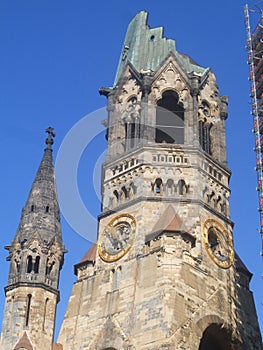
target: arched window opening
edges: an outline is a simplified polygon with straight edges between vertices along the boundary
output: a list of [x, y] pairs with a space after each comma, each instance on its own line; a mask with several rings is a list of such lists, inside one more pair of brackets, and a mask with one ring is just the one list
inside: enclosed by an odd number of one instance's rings
[[32, 257], [31, 255], [27, 257], [27, 273], [31, 273], [33, 269], [33, 264]]
[[45, 331], [45, 327], [46, 319], [47, 309], [49, 298], [47, 298], [45, 299], [44, 312], [43, 319], [42, 330]]
[[210, 202], [211, 207], [215, 208], [216, 206], [216, 201], [215, 194], [216, 193], [212, 192], [209, 199], [209, 204]]
[[178, 181], [178, 191], [179, 195], [186, 195], [188, 191], [188, 187], [185, 182], [185, 181], [181, 179], [181, 180]]
[[20, 273], [20, 268], [21, 264], [20, 266], [20, 261], [16, 260], [15, 261], [15, 265], [17, 274], [18, 273]]
[[115, 203], [116, 205], [119, 201], [119, 195], [117, 190], [114, 190], [113, 194], [114, 194]]
[[132, 184], [131, 182], [129, 189], [129, 194], [128, 195], [130, 199], [132, 199], [136, 193], [136, 187], [133, 182]]
[[220, 212], [222, 212], [222, 200], [220, 196], [217, 198], [216, 205], [216, 209]]
[[233, 349], [231, 342], [231, 338], [229, 332], [225, 329], [220, 326], [222, 325], [211, 324], [204, 332], [199, 346], [199, 350], [229, 350]]
[[163, 93], [162, 98], [158, 101], [156, 111], [156, 128], [155, 141], [158, 143], [169, 143], [184, 144], [184, 108], [178, 103], [179, 99], [178, 94], [173, 91], [169, 90]]
[[50, 261], [48, 258], [46, 268], [46, 276], [50, 276], [51, 273], [55, 264], [55, 263], [54, 261]]
[[126, 201], [124, 200], [128, 199], [128, 192], [125, 186], [124, 185], [121, 189], [121, 201]]
[[33, 295], [29, 294], [27, 296], [26, 308], [25, 321], [26, 328], [29, 324], [30, 312], [31, 302], [32, 296]]
[[211, 140], [210, 133], [212, 125], [211, 123], [207, 123], [206, 120], [200, 120], [199, 123], [199, 142], [202, 149], [206, 152], [211, 155]]
[[50, 210], [49, 206], [46, 206], [45, 208], [45, 212], [48, 213], [49, 213], [49, 208]]
[[33, 205], [31, 205], [31, 212], [34, 212], [35, 208], [35, 206]]
[[41, 257], [37, 256], [34, 263], [34, 273], [37, 273], [35, 274], [39, 273], [40, 258]]
[[167, 182], [166, 191], [167, 189], [167, 195], [169, 196], [173, 195], [174, 191], [174, 183], [172, 179], [168, 179]]
[[162, 194], [163, 188], [162, 179], [159, 178], [155, 180], [155, 184], [154, 189], [156, 194]]

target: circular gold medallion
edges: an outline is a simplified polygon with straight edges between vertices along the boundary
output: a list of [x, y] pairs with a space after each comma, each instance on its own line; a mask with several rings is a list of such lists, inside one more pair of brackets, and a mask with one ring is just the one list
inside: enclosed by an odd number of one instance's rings
[[121, 214], [116, 217], [112, 219], [101, 234], [99, 239], [98, 246], [98, 252], [100, 256], [104, 261], [111, 262], [115, 261], [119, 259], [127, 253], [131, 247], [134, 241], [136, 228], [136, 223], [135, 219], [132, 215], [128, 214]]
[[219, 267], [224, 268], [229, 268], [232, 264], [234, 260], [234, 252], [232, 238], [231, 233], [220, 223], [214, 219], [207, 219], [204, 223], [202, 229], [202, 237], [203, 243], [207, 252], [210, 257]]

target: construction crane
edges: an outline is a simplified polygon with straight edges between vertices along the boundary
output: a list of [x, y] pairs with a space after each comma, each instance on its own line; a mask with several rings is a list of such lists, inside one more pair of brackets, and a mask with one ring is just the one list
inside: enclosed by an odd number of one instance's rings
[[247, 44], [246, 46], [248, 53], [249, 78], [250, 82], [250, 94], [252, 105], [251, 113], [253, 117], [253, 130], [255, 142], [256, 161], [257, 183], [258, 181], [257, 187], [259, 202], [260, 224], [260, 232], [262, 241], [263, 243], [263, 16], [262, 11], [252, 11], [255, 12], [260, 12], [260, 19], [254, 31], [252, 33], [250, 26], [250, 12], [252, 12], [248, 7], [248, 5], [245, 5], [244, 12], [247, 39]]

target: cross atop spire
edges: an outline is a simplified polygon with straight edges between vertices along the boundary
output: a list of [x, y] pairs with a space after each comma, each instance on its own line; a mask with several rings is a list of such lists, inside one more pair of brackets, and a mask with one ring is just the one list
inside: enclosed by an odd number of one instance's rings
[[53, 138], [57, 135], [54, 133], [54, 129], [53, 127], [49, 127], [44, 130], [48, 133], [48, 137], [46, 139], [47, 148], [50, 149], [52, 149], [52, 146], [54, 142], [54, 139]]

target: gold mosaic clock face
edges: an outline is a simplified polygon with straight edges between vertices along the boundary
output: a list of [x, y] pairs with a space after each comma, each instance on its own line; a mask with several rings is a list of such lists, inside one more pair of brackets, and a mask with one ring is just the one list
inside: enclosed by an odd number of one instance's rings
[[234, 260], [234, 252], [232, 238], [230, 233], [222, 224], [217, 221], [213, 219], [209, 219], [204, 222], [202, 230], [202, 238], [204, 246], [207, 252], [210, 257], [219, 267], [227, 269], [231, 266]]
[[136, 229], [136, 223], [135, 219], [132, 215], [128, 214], [121, 214], [112, 219], [101, 234], [98, 245], [98, 252], [100, 256], [104, 261], [111, 262], [118, 260], [122, 257], [128, 252], [132, 245], [134, 241]]

